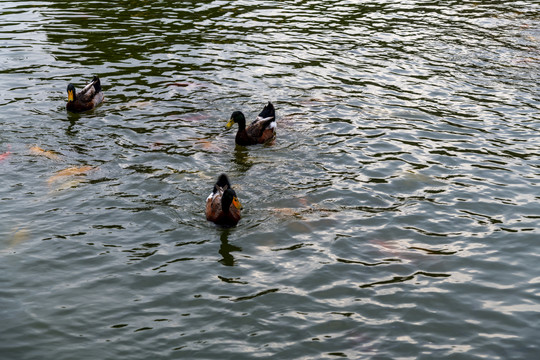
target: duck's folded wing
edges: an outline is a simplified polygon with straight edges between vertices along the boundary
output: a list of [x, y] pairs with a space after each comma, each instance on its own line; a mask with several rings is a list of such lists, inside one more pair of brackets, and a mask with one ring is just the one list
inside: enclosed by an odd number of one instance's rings
[[215, 186], [213, 191], [208, 197], [206, 201], [206, 207], [205, 211], [207, 220], [214, 221], [218, 218], [221, 212], [221, 200], [223, 193], [223, 189], [217, 186]]
[[80, 100], [84, 102], [88, 102], [92, 100], [95, 96], [97, 93], [101, 92], [101, 87], [99, 77], [95, 76], [92, 81], [83, 88], [77, 95]]
[[249, 136], [255, 138], [260, 138], [266, 130], [273, 129], [275, 128], [275, 124], [273, 116], [272, 118], [260, 119], [254, 121], [246, 130]]

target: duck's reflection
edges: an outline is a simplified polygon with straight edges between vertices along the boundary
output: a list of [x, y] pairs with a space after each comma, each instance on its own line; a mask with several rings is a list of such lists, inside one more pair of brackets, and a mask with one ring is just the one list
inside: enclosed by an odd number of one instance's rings
[[235, 148], [235, 152], [233, 162], [236, 164], [238, 172], [242, 172], [240, 173], [246, 172], [253, 166], [253, 162], [249, 157], [249, 153], [247, 148], [243, 146], [236, 145]]
[[67, 119], [69, 123], [69, 125], [66, 129], [66, 135], [69, 136], [76, 136], [78, 132], [75, 128], [76, 125], [81, 116], [79, 114], [75, 114], [70, 112], [67, 112]]
[[221, 243], [219, 251], [220, 254], [223, 258], [219, 260], [223, 265], [230, 266], [234, 266], [235, 260], [231, 253], [235, 251], [242, 251], [242, 248], [229, 244], [228, 239], [231, 229], [222, 229], [220, 237]]

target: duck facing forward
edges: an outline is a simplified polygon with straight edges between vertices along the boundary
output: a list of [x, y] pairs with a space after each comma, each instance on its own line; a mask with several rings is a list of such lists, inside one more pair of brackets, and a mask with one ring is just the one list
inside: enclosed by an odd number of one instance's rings
[[241, 212], [242, 207], [237, 197], [236, 192], [232, 189], [227, 175], [221, 173], [215, 185], [212, 192], [208, 197], [206, 201], [206, 217], [208, 221], [211, 221], [220, 226], [229, 227], [235, 226], [241, 218]]
[[77, 113], [87, 111], [93, 109], [103, 101], [104, 97], [101, 87], [100, 80], [98, 76], [94, 76], [92, 81], [88, 84], [78, 93], [77, 93], [73, 84], [68, 84], [67, 89], [68, 97], [68, 101], [66, 105], [66, 109], [71, 112]]
[[268, 103], [257, 117], [250, 125], [246, 127], [246, 120], [244, 115], [242, 112], [238, 111], [233, 112], [229, 121], [226, 125], [226, 129], [230, 129], [236, 122], [238, 125], [238, 130], [235, 139], [236, 144], [244, 146], [267, 143], [275, 139], [276, 133], [275, 109], [271, 102]]

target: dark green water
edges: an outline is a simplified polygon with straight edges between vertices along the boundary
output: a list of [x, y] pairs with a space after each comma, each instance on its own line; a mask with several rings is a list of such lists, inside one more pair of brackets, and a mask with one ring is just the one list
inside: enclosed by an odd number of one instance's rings
[[[540, 6], [537, 1], [502, 2], [496, 1], [210, 1], [188, 2], [156, 1], [28, 1], [0, 2], [0, 359], [537, 359], [540, 355], [540, 272], [538, 268], [540, 235]], [[273, 101], [278, 115], [278, 136], [273, 146], [234, 147], [234, 131], [223, 128], [234, 109], [253, 119], [267, 101]], [[237, 228], [222, 230], [205, 221], [203, 204], [218, 175], [227, 171], [245, 208]], [[70, 81], [80, 88], [95, 74], [100, 75], [107, 102], [91, 113], [76, 115], [65, 113], [66, 87]], [[81, 176], [62, 176], [61, 169], [85, 166], [95, 168]], [[33, 146], [56, 153], [36, 153]]]

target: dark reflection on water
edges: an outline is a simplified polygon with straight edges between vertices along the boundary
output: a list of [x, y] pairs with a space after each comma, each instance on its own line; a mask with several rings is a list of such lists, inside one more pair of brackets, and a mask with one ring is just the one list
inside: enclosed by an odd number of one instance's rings
[[[194, 2], [156, 1], [1, 3], [0, 22], [3, 56], [0, 61], [0, 177], [0, 248], [2, 283], [0, 302], [0, 354], [11, 359], [54, 358], [144, 359], [155, 358], [435, 358], [535, 358], [538, 353], [536, 322], [540, 308], [535, 246], [539, 233], [540, 199], [537, 182], [540, 166], [539, 122], [540, 8], [536, 2], [358, 2], [341, 1], [225, 2], [209, 0]], [[277, 107], [278, 135], [274, 145], [247, 148], [234, 145], [235, 131], [223, 127], [233, 110], [242, 110], [250, 121], [268, 100]], [[236, 228], [221, 229], [205, 222], [204, 202], [218, 174], [227, 172], [245, 209]], [[101, 77], [106, 101], [93, 112], [74, 115], [65, 112], [66, 86], [70, 81], [80, 88], [96, 73]]]
[[[250, 159], [249, 154], [249, 150], [242, 146], [236, 145], [234, 151], [234, 157], [233, 161], [236, 166], [235, 171], [239, 173], [244, 173], [248, 171], [254, 164], [253, 160]], [[231, 138], [234, 139], [234, 137]]]
[[219, 260], [223, 264], [227, 266], [234, 266], [235, 262], [234, 256], [230, 253], [234, 252], [238, 252], [243, 251], [241, 247], [230, 244], [228, 239], [231, 229], [222, 229], [220, 237], [221, 245], [219, 249], [219, 253], [223, 258]]

